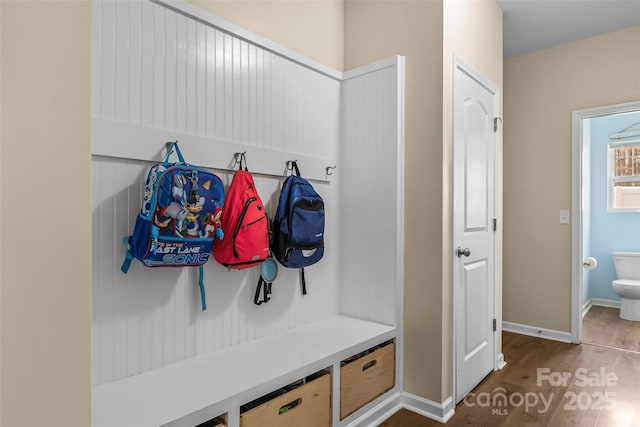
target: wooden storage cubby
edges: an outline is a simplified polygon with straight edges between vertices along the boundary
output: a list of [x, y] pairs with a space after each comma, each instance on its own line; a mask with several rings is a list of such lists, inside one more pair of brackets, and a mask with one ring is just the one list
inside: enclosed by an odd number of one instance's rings
[[329, 427], [331, 423], [331, 374], [324, 371], [275, 392], [245, 406], [250, 408], [240, 414], [240, 427]]
[[225, 416], [218, 416], [195, 427], [227, 427]]
[[395, 383], [395, 345], [392, 341], [342, 361], [340, 380], [340, 419], [342, 420], [393, 387]]

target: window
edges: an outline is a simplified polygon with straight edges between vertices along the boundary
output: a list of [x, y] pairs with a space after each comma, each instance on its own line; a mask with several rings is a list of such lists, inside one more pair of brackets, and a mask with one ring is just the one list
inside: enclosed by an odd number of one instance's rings
[[609, 209], [613, 211], [640, 211], [640, 140], [610, 143], [609, 148]]

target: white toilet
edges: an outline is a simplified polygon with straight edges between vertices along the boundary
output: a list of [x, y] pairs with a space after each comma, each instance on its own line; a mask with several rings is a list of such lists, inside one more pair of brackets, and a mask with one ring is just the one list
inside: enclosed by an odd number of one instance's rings
[[620, 318], [633, 321], [640, 321], [640, 252], [613, 252], [614, 263], [617, 279], [612, 282], [613, 288], [621, 299]]

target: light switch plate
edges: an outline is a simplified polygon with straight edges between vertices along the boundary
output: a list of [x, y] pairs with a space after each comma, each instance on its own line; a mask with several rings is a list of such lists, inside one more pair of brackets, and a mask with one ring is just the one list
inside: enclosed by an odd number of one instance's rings
[[569, 224], [570, 222], [570, 214], [569, 210], [560, 210], [559, 215], [559, 222], [562, 224]]

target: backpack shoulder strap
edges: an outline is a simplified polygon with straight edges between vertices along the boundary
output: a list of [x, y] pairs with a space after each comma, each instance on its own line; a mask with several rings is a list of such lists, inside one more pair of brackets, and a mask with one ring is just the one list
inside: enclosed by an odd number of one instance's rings
[[204, 283], [203, 279], [204, 273], [203, 266], [199, 264], [198, 268], [199, 272], [199, 280], [198, 280], [201, 297], [201, 306], [203, 311], [206, 310], [206, 299], [205, 294]]
[[175, 152], [177, 156], [180, 163], [185, 163], [185, 160], [178, 146], [178, 141], [176, 140], [175, 142], [171, 142], [164, 160], [163, 164], [165, 167], [170, 165], [169, 164], [169, 160], [172, 153]]
[[276, 211], [275, 218], [276, 222], [282, 220], [287, 214], [287, 207], [289, 199], [291, 188], [291, 183], [292, 177], [288, 176], [284, 181], [280, 192], [279, 201]]
[[304, 268], [301, 268], [300, 271], [300, 275], [302, 294], [303, 296], [307, 294], [306, 283], [305, 277]]
[[130, 236], [126, 236], [123, 240], [126, 248], [125, 260], [124, 258], [123, 263], [121, 266], [121, 271], [126, 274], [128, 271], [130, 267], [133, 257], [133, 256], [130, 249], [129, 240]]

